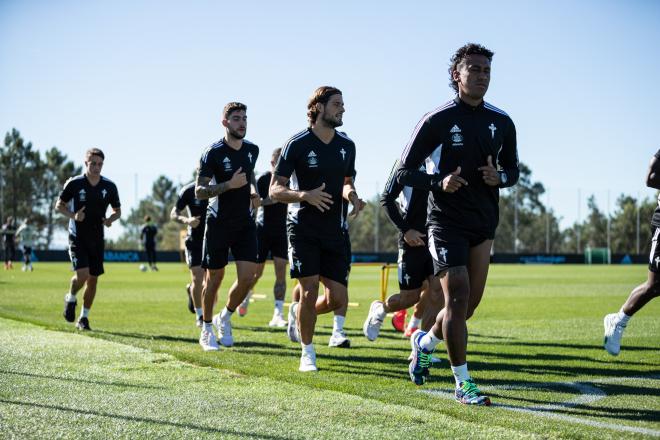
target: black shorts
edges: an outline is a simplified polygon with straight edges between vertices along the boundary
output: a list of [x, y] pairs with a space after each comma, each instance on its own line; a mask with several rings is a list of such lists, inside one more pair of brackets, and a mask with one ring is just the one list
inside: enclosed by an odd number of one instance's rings
[[649, 271], [656, 273], [660, 273], [660, 246], [658, 246], [658, 242], [660, 238], [660, 227], [652, 226], [653, 230], [652, 229], [651, 248], [649, 258], [649, 266], [648, 264]]
[[203, 246], [203, 240], [186, 240], [185, 245], [186, 249], [185, 250], [186, 261], [189, 268], [200, 266], [202, 262]]
[[281, 233], [275, 233], [261, 226], [257, 226], [256, 230], [258, 247], [257, 260], [258, 263], [263, 263], [270, 257], [271, 259], [275, 257], [286, 259], [287, 257], [287, 240], [286, 231], [282, 231]]
[[89, 274], [93, 276], [101, 276], [104, 272], [104, 241], [102, 238], [98, 239], [82, 238], [71, 236], [69, 238], [69, 255], [73, 266], [73, 270], [77, 270], [85, 268], [89, 268]]
[[405, 243], [399, 243], [398, 264], [398, 280], [400, 290], [409, 290], [420, 289], [427, 278], [434, 274], [434, 265], [428, 246], [410, 246]]
[[31, 256], [32, 252], [32, 247], [30, 246], [23, 246], [23, 254], [24, 258], [27, 254], [27, 256]]
[[12, 243], [5, 243], [4, 246], [4, 256], [5, 262], [12, 261], [15, 259], [15, 245]]
[[351, 268], [352, 258], [352, 249], [349, 234], [347, 230], [343, 232], [344, 236], [344, 243], [347, 260], [347, 271], [350, 275]]
[[470, 249], [494, 237], [488, 237], [480, 233], [476, 233], [453, 227], [433, 225], [428, 228], [428, 246], [433, 262], [434, 275], [438, 275], [442, 272], [452, 267], [467, 266], [469, 259], [469, 253]]
[[229, 231], [224, 228], [222, 224], [212, 223], [207, 223], [205, 233], [203, 245], [203, 253], [202, 268], [214, 270], [223, 268], [227, 265], [230, 250], [235, 261], [247, 261], [256, 263], [257, 259], [257, 250], [256, 229], [255, 225], [252, 221], [248, 221], [242, 229]]
[[291, 278], [298, 278], [318, 275], [340, 283], [346, 286], [348, 281], [348, 269], [350, 262], [347, 255], [346, 242], [343, 233], [339, 233], [335, 238], [322, 238], [311, 236], [304, 236], [289, 234], [289, 254], [290, 274]]

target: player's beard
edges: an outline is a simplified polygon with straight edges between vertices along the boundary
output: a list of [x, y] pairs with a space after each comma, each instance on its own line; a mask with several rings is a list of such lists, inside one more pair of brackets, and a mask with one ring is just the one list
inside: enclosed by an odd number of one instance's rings
[[332, 128], [335, 128], [340, 126], [343, 125], [343, 121], [341, 119], [333, 118], [323, 113], [322, 118], [323, 122]]
[[242, 133], [239, 132], [234, 130], [229, 130], [229, 134], [236, 139], [243, 139], [245, 136], [246, 131], [245, 131]]

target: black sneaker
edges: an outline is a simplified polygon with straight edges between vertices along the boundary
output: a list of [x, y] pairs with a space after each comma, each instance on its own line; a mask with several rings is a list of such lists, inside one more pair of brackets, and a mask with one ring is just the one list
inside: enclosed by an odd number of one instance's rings
[[71, 302], [65, 301], [63, 315], [66, 321], [71, 322], [75, 322], [76, 310], [77, 301]]
[[191, 293], [191, 284], [187, 284], [186, 286], [186, 290], [188, 298], [188, 309], [191, 313], [195, 314], [196, 313]]
[[77, 330], [90, 331], [92, 330], [89, 324], [89, 320], [85, 317], [82, 317], [77, 321], [76, 326]]

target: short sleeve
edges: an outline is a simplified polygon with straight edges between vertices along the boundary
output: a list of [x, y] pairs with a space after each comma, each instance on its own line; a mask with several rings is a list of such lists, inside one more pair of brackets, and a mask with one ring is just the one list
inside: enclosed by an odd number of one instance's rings
[[64, 203], [68, 202], [72, 199], [74, 195], [73, 184], [73, 180], [69, 179], [65, 184], [59, 196], [59, 200], [60, 198]]

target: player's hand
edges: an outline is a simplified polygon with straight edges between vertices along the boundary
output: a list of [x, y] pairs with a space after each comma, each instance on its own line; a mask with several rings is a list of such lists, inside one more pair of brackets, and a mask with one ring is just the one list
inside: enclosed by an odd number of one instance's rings
[[353, 219], [357, 218], [359, 214], [366, 206], [366, 202], [358, 197], [356, 195], [351, 202], [352, 206], [352, 210], [349, 214], [349, 218]]
[[103, 223], [106, 227], [110, 228], [113, 222], [114, 221], [110, 221], [112, 220], [105, 218], [107, 219], [103, 219]]
[[459, 189], [463, 186], [467, 186], [468, 182], [464, 179], [460, 177], [461, 169], [459, 165], [456, 170], [452, 172], [443, 179], [441, 183], [442, 191], [449, 193], [453, 193]]
[[190, 217], [188, 220], [187, 224], [192, 228], [196, 228], [200, 223], [200, 217]]
[[323, 212], [330, 209], [330, 207], [333, 203], [332, 198], [330, 194], [324, 191], [325, 187], [325, 182], [317, 188], [303, 193], [303, 200]]
[[248, 184], [247, 180], [246, 173], [242, 171], [242, 167], [239, 167], [235, 172], [232, 177], [227, 183], [230, 189], [235, 189], [240, 188]]
[[404, 240], [409, 246], [416, 247], [425, 245], [424, 238], [426, 235], [414, 229], [410, 229], [404, 233]]
[[479, 171], [482, 171], [482, 176], [485, 183], [490, 186], [499, 186], [501, 182], [499, 173], [497, 171], [492, 162], [492, 157], [490, 154], [487, 158], [487, 165], [478, 168]]
[[76, 222], [80, 222], [84, 221], [85, 217], [85, 212], [84, 214], [85, 206], [84, 206], [74, 214], [74, 219]]
[[250, 196], [251, 201], [253, 209], [257, 209], [261, 204], [261, 199], [258, 193], [251, 193]]

